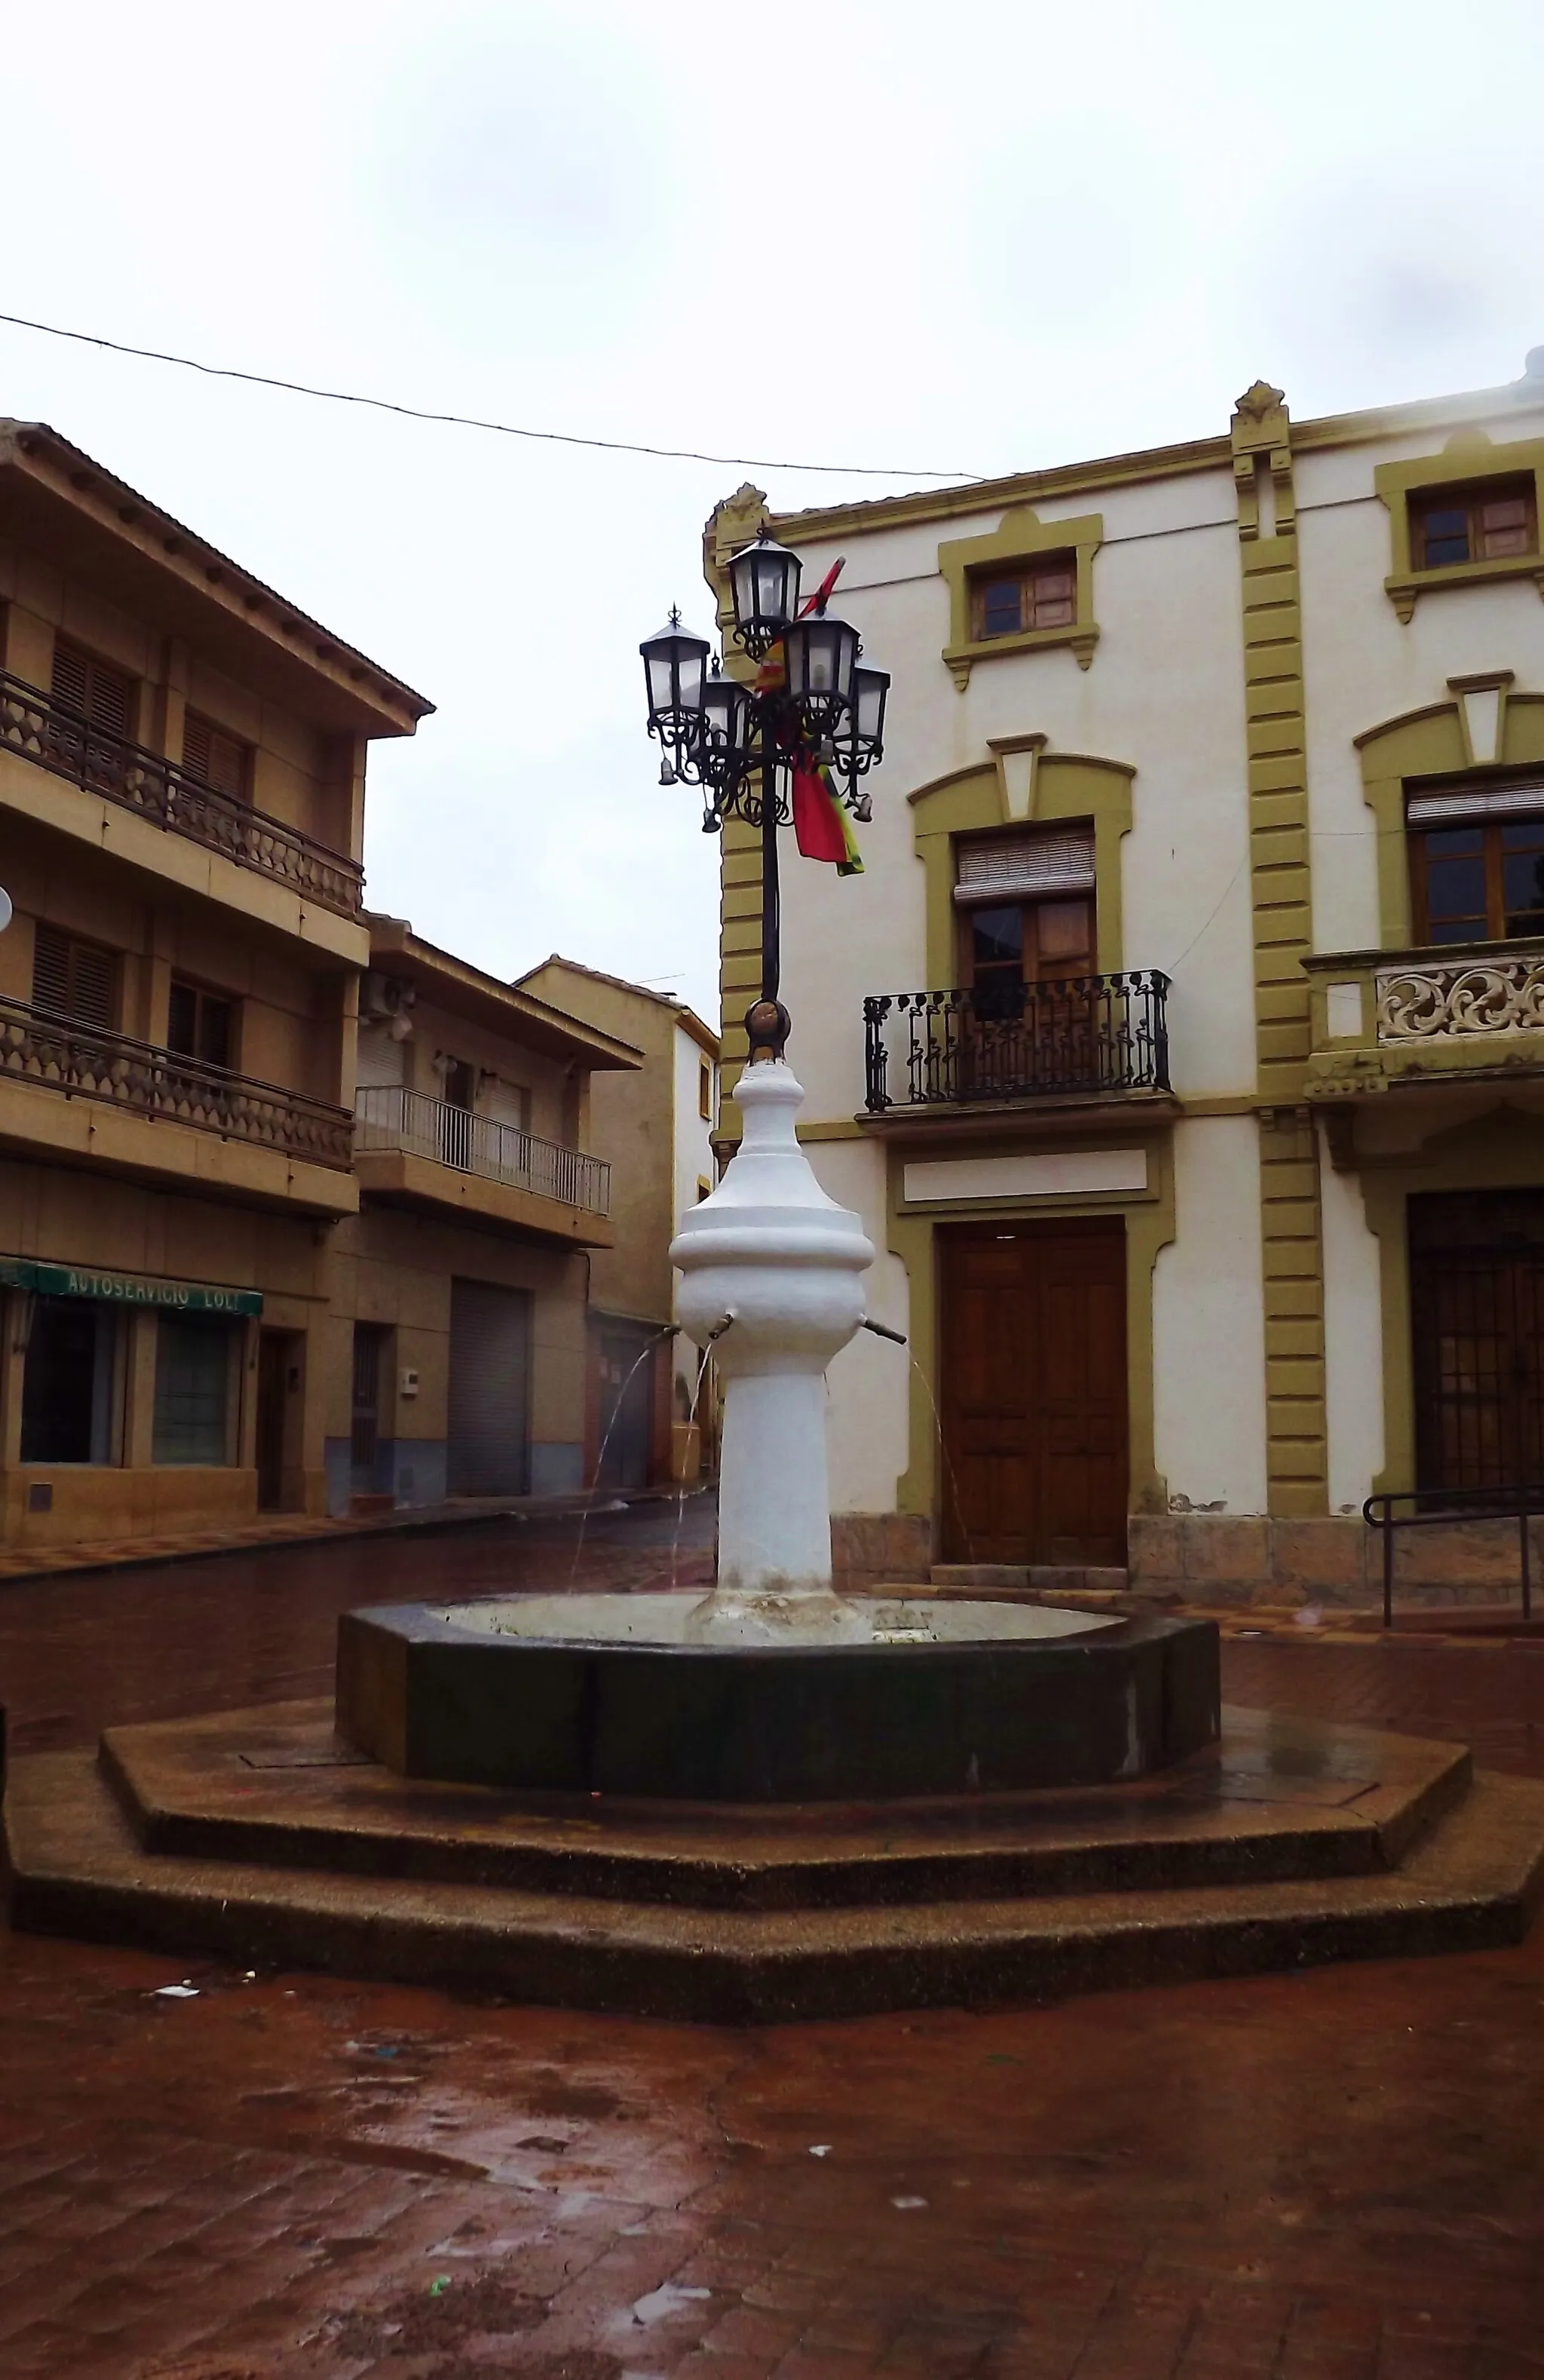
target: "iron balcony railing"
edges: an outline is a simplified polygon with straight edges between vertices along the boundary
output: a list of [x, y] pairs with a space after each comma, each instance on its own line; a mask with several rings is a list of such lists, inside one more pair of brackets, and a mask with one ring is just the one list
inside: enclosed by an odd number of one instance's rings
[[1166, 1014], [1169, 978], [1156, 970], [1046, 982], [868, 996], [864, 1001], [866, 1108], [873, 1114], [899, 1106], [934, 1107], [1024, 1099], [1050, 1095], [1169, 1089]]
[[346, 1111], [292, 1089], [257, 1081], [134, 1038], [61, 1017], [10, 999], [0, 998], [0, 1075], [159, 1120], [166, 1120], [346, 1172], [352, 1160], [352, 1121]]
[[355, 1145], [359, 1151], [397, 1150], [556, 1200], [601, 1218], [609, 1214], [609, 1164], [594, 1157], [553, 1143], [439, 1099], [397, 1087], [375, 1087], [357, 1092]]
[[232, 795], [206, 785], [171, 761], [127, 740], [95, 727], [43, 692], [0, 671], [0, 749], [7, 749], [172, 832], [223, 854], [235, 862], [283, 883], [311, 901], [352, 917], [362, 906], [363, 872], [359, 865]]

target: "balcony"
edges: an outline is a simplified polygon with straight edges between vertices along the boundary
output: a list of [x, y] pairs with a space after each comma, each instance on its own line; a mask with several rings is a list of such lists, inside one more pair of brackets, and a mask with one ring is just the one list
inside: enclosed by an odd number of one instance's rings
[[71, 1022], [9, 999], [0, 998], [0, 1141], [16, 1153], [111, 1167], [146, 1179], [177, 1178], [198, 1188], [330, 1215], [354, 1211], [358, 1198], [350, 1173], [352, 1123], [347, 1111], [297, 1091], [257, 1081], [124, 1036]]
[[165, 759], [120, 737], [104, 733], [54, 702], [48, 695], [0, 671], [0, 754], [9, 752], [167, 832], [185, 839], [350, 921], [357, 917], [362, 903], [363, 874], [360, 866], [235, 797], [205, 785]]
[[1454, 946], [1316, 955], [1303, 962], [1311, 985], [1312, 1042], [1308, 1085], [1309, 1097], [1323, 1100], [1386, 1093], [1392, 1089], [1544, 1075], [1544, 937]]
[[355, 1172], [362, 1195], [388, 1203], [458, 1212], [473, 1220], [505, 1224], [568, 1245], [607, 1248], [614, 1243], [609, 1220], [609, 1166], [599, 1159], [555, 1144], [443, 1100], [399, 1087], [361, 1088], [356, 1110]]
[[1128, 1115], [1133, 1105], [1176, 1111], [1169, 1082], [1166, 1020], [1167, 977], [1154, 970], [1033, 984], [873, 995], [864, 1000], [866, 1117], [872, 1129], [894, 1132], [936, 1117], [983, 1130], [1026, 1110], [1083, 1128]]

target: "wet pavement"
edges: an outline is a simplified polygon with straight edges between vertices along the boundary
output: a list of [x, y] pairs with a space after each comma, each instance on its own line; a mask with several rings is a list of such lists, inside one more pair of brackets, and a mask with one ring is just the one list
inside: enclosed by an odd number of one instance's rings
[[[292, 1974], [247, 1978], [131, 1952], [0, 1937], [0, 2375], [88, 2380], [1502, 2380], [1544, 2373], [1544, 1926], [1522, 1950], [1101, 1996], [1060, 2005], [951, 2010], [740, 2033], [501, 2006]], [[90, 1742], [101, 1725], [325, 1691], [335, 1612], [350, 1604], [532, 1584], [668, 1584], [674, 1512], [592, 1517], [577, 1564], [572, 1525], [348, 1544], [0, 1589], [0, 1682], [18, 1749]], [[1228, 1698], [1472, 1742], [1487, 1766], [1544, 1776], [1544, 1646], [1228, 1642]], [[681, 1585], [706, 1574], [706, 1508], [689, 1504], [675, 1567]]]

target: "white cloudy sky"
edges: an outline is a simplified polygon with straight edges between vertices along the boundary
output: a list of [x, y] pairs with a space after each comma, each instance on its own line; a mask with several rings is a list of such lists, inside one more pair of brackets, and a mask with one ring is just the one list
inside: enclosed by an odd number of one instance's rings
[[[238, 366], [511, 421], [726, 454], [902, 467], [895, 481], [754, 472], [780, 506], [909, 487], [923, 468], [994, 474], [1146, 443], [1218, 431], [1237, 391], [1261, 372], [1283, 383], [1297, 416], [1514, 379], [1544, 332], [1544, 176], [1538, 172], [1544, 14], [1538, 0], [1299, 0], [1284, 11], [1196, 0], [781, 1], [735, 9], [697, 0], [285, 0], [53, 6], [6, 23], [3, 310]], [[700, 524], [739, 468], [590, 453], [400, 421], [110, 357], [0, 325], [0, 412], [45, 419], [438, 702], [416, 742], [376, 748], [368, 848], [371, 899], [496, 972], [513, 974], [555, 948], [715, 1007], [716, 865], [687, 794], [660, 792], [642, 726], [637, 643], [675, 599], [701, 621]]]

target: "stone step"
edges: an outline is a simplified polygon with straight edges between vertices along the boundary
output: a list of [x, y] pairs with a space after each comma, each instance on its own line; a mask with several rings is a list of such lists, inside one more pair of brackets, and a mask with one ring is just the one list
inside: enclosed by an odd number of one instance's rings
[[393, 1881], [145, 1852], [90, 1754], [37, 1755], [16, 1764], [5, 1813], [13, 1922], [19, 1929], [224, 1958], [239, 1964], [312, 1968], [550, 2004], [704, 2022], [757, 2023], [916, 2006], [1018, 2000], [1111, 1987], [1305, 1967], [1335, 1960], [1508, 1946], [1521, 1939], [1544, 1882], [1544, 1784], [1485, 1776], [1392, 1874], [1234, 1885], [1205, 1891], [1147, 1891], [810, 1911], [706, 1911], [415, 1880]]
[[1028, 1592], [1040, 1597], [1093, 1594], [1107, 1596], [1125, 1594], [1129, 1586], [1125, 1567], [980, 1564], [934, 1564], [928, 1576], [935, 1590], [978, 1595], [1009, 1591]]
[[1154, 1778], [1127, 1785], [958, 1796], [901, 1803], [689, 1804], [557, 1793], [537, 1796], [404, 1779], [338, 1747], [330, 1706], [321, 1701], [110, 1730], [99, 1763], [141, 1846], [151, 1853], [706, 1909], [815, 1909], [1150, 1888], [1199, 1890], [1235, 1882], [1388, 1872], [1468, 1788], [1472, 1767], [1466, 1749], [1273, 1716], [1228, 1710], [1222, 1742]]

